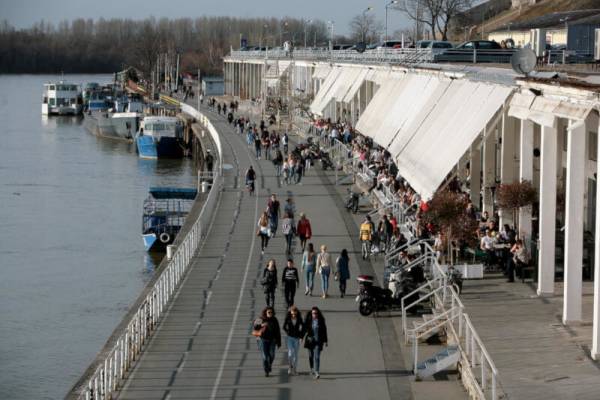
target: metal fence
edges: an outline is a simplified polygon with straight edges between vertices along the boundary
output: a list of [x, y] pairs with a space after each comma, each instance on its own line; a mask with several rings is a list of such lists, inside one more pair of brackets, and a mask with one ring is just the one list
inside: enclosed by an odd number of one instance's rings
[[406, 49], [380, 49], [368, 50], [362, 53], [352, 50], [338, 50], [316, 49], [297, 49], [292, 52], [288, 52], [280, 49], [276, 49], [261, 51], [245, 51], [235, 50], [231, 52], [230, 57], [236, 59], [288, 59], [314, 61], [320, 61], [379, 64], [384, 63], [396, 63], [400, 64], [407, 63], [421, 63], [433, 61], [434, 52], [430, 49]]
[[190, 265], [193, 256], [207, 232], [223, 186], [222, 167], [222, 146], [216, 129], [203, 114], [189, 106], [181, 104], [182, 109], [197, 118], [209, 131], [218, 151], [218, 167], [213, 174], [213, 184], [197, 218], [189, 227], [184, 226], [185, 236], [175, 242], [177, 248], [165, 267], [146, 288], [124, 320], [115, 331], [99, 355], [66, 397], [73, 400], [106, 400], [114, 398], [114, 393], [119, 389], [150, 340], [176, 292]]

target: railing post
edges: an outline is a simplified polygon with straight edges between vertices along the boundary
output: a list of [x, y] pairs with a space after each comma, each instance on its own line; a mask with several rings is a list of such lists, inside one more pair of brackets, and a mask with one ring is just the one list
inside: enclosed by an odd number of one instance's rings
[[418, 367], [418, 346], [417, 342], [418, 342], [416, 331], [413, 337], [413, 353], [414, 363], [413, 372], [415, 376], [416, 377], [417, 377]]
[[491, 371], [492, 377], [492, 386], [491, 390], [492, 392], [491, 399], [493, 400], [497, 400], [497, 383], [496, 374], [493, 370]]
[[486, 362], [484, 352], [483, 354], [483, 350], [480, 355], [481, 369], [481, 387], [482, 391], [486, 391], [486, 378], [487, 380], [486, 373]]
[[473, 62], [474, 64], [477, 63], [477, 50], [475, 47], [473, 50]]

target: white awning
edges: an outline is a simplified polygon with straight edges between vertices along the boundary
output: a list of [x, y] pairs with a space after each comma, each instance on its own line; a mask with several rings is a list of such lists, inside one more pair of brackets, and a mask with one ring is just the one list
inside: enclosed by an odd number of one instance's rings
[[310, 111], [315, 114], [322, 115], [323, 110], [327, 105], [332, 98], [328, 95], [332, 87], [341, 74], [342, 68], [338, 67], [331, 69], [324, 81], [321, 85], [313, 101], [310, 106]]
[[349, 103], [353, 100], [355, 96], [366, 79], [374, 73], [373, 69], [365, 68], [360, 70], [360, 72], [354, 81], [346, 94], [343, 99], [341, 99], [342, 102]]
[[312, 76], [313, 79], [326, 79], [327, 75], [328, 75], [332, 68], [329, 64], [318, 64], [316, 67], [314, 72]]
[[509, 115], [524, 120], [529, 120], [541, 125], [551, 127], [556, 127], [556, 118], [563, 118], [581, 121], [585, 120], [593, 105], [577, 104], [562, 100], [540, 96], [536, 96], [527, 92], [522, 93], [516, 93], [510, 101]]
[[368, 104], [357, 122], [356, 129], [361, 133], [372, 138], [375, 138], [384, 117], [388, 115], [394, 99], [396, 99], [395, 94], [402, 85], [404, 79], [388, 79], [385, 84], [377, 91], [372, 99]]
[[[453, 80], [446, 88], [423, 120], [418, 122], [418, 127], [408, 130], [408, 134], [399, 133], [390, 147], [390, 151], [395, 158], [400, 173], [423, 198], [430, 198], [461, 157], [494, 116], [502, 107], [512, 92], [512, 88], [504, 86], [479, 82]], [[429, 101], [424, 103], [431, 107], [433, 102]], [[437, 88], [430, 93], [439, 93]], [[435, 96], [430, 99], [435, 101]]]
[[334, 69], [333, 69], [325, 80], [321, 89], [320, 89], [311, 105], [311, 111], [315, 114], [322, 115], [325, 108], [329, 105], [331, 101], [341, 101], [360, 74], [363, 68], [345, 67], [339, 67]]

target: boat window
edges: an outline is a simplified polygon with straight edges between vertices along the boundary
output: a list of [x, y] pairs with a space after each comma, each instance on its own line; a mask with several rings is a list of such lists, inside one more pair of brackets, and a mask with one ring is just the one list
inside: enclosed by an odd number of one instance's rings
[[55, 85], [50, 85], [49, 88], [49, 90], [55, 90]]
[[50, 106], [54, 106], [56, 103], [54, 98], [50, 98], [49, 100], [49, 104]]
[[43, 102], [44, 104], [48, 103], [48, 97], [46, 96], [43, 97]]

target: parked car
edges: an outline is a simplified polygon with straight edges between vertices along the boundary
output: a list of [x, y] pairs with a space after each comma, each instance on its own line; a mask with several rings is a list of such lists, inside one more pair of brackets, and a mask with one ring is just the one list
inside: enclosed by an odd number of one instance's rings
[[350, 49], [354, 46], [350, 44], [335, 44], [337, 45], [333, 45], [333, 50], [345, 50]]
[[484, 50], [502, 49], [501, 45], [495, 41], [483, 40], [474, 40], [470, 41], [464, 42], [455, 47], [457, 49], [480, 49]]
[[402, 46], [402, 41], [398, 40], [389, 40], [378, 43], [373, 47], [376, 49], [381, 49], [398, 48]]

